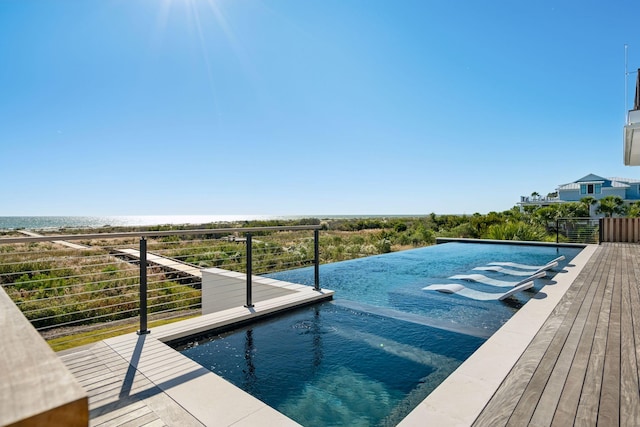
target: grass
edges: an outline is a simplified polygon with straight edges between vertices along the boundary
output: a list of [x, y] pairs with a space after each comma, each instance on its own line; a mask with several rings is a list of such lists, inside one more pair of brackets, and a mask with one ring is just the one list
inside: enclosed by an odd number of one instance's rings
[[[138, 330], [139, 323], [133, 323], [124, 327], [121, 325], [105, 327], [51, 339], [47, 341], [51, 348], [56, 352], [89, 344], [113, 337], [135, 332]], [[199, 316], [199, 314], [194, 314], [175, 318], [158, 320], [149, 322], [148, 327], [150, 329], [175, 322], [185, 320]]]

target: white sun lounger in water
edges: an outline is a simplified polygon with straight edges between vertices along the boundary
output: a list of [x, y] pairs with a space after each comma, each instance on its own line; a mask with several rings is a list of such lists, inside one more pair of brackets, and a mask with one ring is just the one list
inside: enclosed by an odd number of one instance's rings
[[[538, 270], [546, 266], [544, 265], [530, 265], [522, 264], [511, 262], [491, 262], [487, 264], [490, 265], [508, 267], [512, 267], [520, 269], [533, 270]], [[559, 262], [565, 259], [564, 255], [552, 260], [548, 263]]]
[[539, 278], [546, 277], [546, 271], [542, 271], [533, 274], [530, 276], [518, 282], [506, 281], [494, 279], [481, 274], [459, 275], [451, 276], [450, 279], [455, 279], [471, 281], [499, 287], [516, 287], [521, 285], [529, 281]]
[[423, 290], [431, 290], [446, 293], [454, 293], [471, 299], [487, 301], [490, 300], [503, 300], [513, 295], [518, 292], [528, 289], [534, 286], [533, 281], [529, 281], [515, 287], [504, 293], [491, 293], [478, 291], [467, 288], [465, 286], [458, 284], [435, 284], [423, 288]]
[[[527, 276], [531, 274], [531, 271], [521, 270], [515, 270], [502, 267], [498, 266], [484, 266], [480, 267], [476, 267], [472, 270], [490, 271], [499, 272], [505, 274], [517, 276]], [[540, 268], [533, 273], [537, 273], [548, 270], [558, 265], [558, 262], [551, 262]]]

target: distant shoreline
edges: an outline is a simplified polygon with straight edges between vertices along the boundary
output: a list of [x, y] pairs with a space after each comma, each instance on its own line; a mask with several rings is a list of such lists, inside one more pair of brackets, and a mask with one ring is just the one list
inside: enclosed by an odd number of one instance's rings
[[40, 230], [51, 230], [67, 228], [77, 229], [84, 228], [121, 227], [137, 227], [175, 225], [193, 225], [219, 223], [228, 223], [249, 221], [290, 220], [297, 220], [311, 218], [323, 220], [355, 219], [362, 218], [416, 218], [429, 216], [430, 212], [426, 214], [370, 214], [348, 215], [157, 215], [107, 216], [0, 216], [0, 230], [8, 231], [21, 229]]

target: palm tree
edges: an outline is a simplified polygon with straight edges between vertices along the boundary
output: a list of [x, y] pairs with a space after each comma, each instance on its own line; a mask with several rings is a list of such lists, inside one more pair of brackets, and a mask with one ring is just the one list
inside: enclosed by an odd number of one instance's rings
[[542, 225], [548, 229], [555, 225], [556, 220], [561, 217], [561, 213], [558, 205], [550, 205], [552, 206], [547, 206], [537, 209], [533, 215], [533, 218], [536, 223]]
[[589, 205], [581, 202], [566, 202], [558, 206], [559, 210], [559, 216], [566, 218], [574, 218], [590, 216]]
[[541, 195], [537, 192], [535, 191], [531, 193], [531, 196], [533, 200], [537, 200], [540, 196]]
[[627, 209], [622, 198], [618, 196], [607, 196], [600, 199], [598, 208], [596, 210], [596, 214], [601, 213], [605, 215], [605, 217], [611, 217], [615, 214], [620, 215], [624, 215]]
[[630, 217], [640, 217], [640, 202], [633, 202], [628, 208], [627, 216]]
[[580, 199], [580, 203], [582, 203], [586, 208], [589, 213], [588, 217], [589, 216], [591, 216], [592, 208], [590, 208], [598, 203], [598, 200], [591, 196], [587, 196]]

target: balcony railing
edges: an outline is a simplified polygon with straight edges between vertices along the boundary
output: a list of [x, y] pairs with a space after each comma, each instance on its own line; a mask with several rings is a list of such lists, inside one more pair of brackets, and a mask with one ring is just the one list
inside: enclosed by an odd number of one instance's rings
[[560, 198], [556, 196], [557, 197], [552, 197], [544, 196], [546, 197], [538, 196], [540, 197], [525, 196], [521, 196], [521, 200], [520, 203], [539, 203], [552, 202], [556, 202], [560, 201]]
[[108, 324], [110, 334], [127, 331], [139, 321], [139, 333], [147, 333], [149, 321], [171, 319], [200, 314], [201, 302], [202, 270], [212, 267], [246, 274], [245, 306], [253, 306], [252, 276], [301, 267], [314, 267], [315, 289], [319, 290], [319, 225], [304, 226], [238, 228], [65, 235], [33, 237], [12, 237], [0, 239], [0, 285], [37, 330], [46, 338], [66, 337], [86, 332], [99, 336]]

